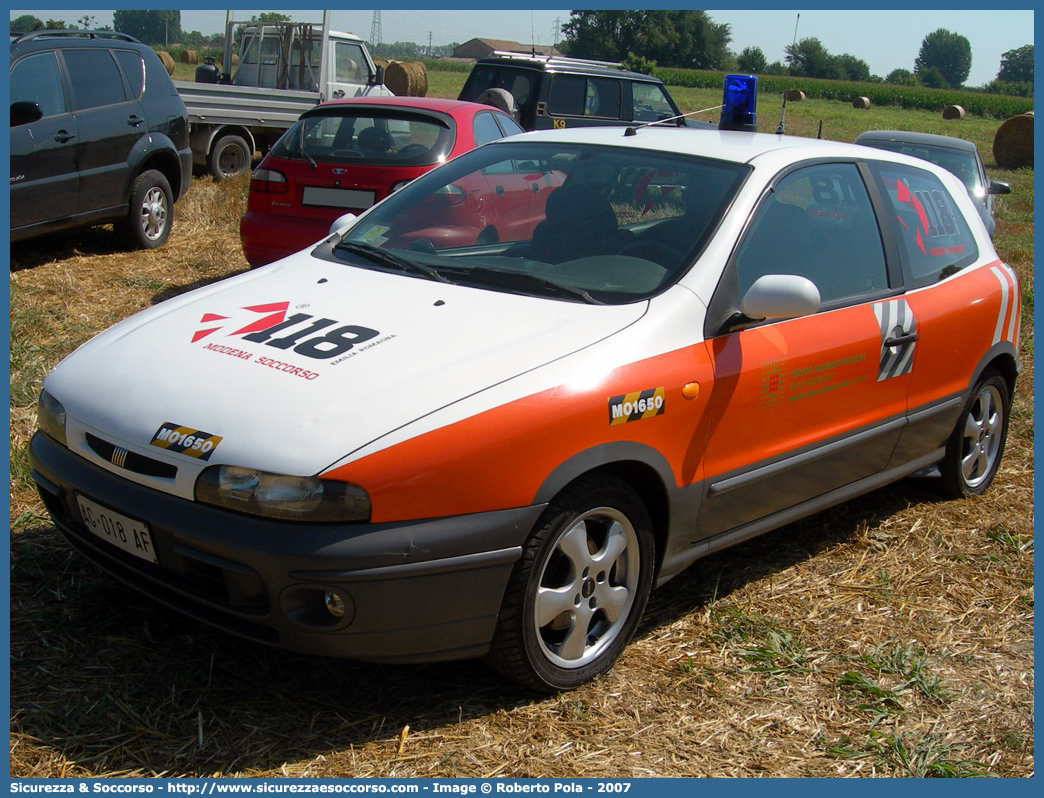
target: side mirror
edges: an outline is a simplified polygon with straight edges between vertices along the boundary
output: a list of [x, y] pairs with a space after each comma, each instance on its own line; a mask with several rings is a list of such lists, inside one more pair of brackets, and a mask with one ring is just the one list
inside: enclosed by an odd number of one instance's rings
[[743, 297], [741, 304], [741, 313], [752, 319], [765, 319], [769, 318], [786, 319], [812, 315], [819, 311], [821, 300], [819, 291], [815, 284], [807, 278], [795, 275], [770, 275], [759, 277]]
[[990, 180], [988, 185], [987, 192], [990, 195], [1004, 195], [1013, 193], [1010, 183], [994, 180]]
[[386, 70], [383, 65], [376, 65], [376, 73], [373, 81], [373, 85], [383, 85], [385, 82]]
[[11, 117], [11, 127], [19, 126], [35, 122], [42, 118], [43, 114], [39, 104], [35, 102], [22, 100], [12, 103], [10, 107]]
[[336, 219], [331, 225], [329, 229], [328, 235], [341, 234], [350, 227], [357, 217], [357, 214], [349, 212], [344, 214]]

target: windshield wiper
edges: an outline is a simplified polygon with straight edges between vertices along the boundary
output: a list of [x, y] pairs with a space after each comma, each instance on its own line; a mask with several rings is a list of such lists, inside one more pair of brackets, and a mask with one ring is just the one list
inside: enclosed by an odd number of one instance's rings
[[421, 276], [431, 280], [447, 283], [453, 282], [435, 270], [404, 258], [394, 255], [387, 251], [368, 244], [343, 240], [334, 246], [334, 251], [347, 251], [360, 256], [378, 265], [398, 271]]
[[607, 304], [590, 295], [586, 290], [564, 285], [528, 272], [511, 272], [479, 267], [467, 269], [453, 270], [452, 275], [459, 280], [469, 280], [488, 285], [518, 292], [537, 293], [556, 297], [582, 301], [588, 304], [601, 305]]

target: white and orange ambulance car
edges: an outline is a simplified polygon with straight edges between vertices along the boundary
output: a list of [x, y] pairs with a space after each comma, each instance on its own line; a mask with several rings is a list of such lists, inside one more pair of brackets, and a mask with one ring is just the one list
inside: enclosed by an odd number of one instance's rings
[[1020, 293], [957, 177], [922, 161], [854, 145], [747, 132], [652, 127], [535, 132], [484, 146], [424, 175], [301, 253], [159, 304], [113, 327], [76, 351], [45, 378], [31, 451], [32, 473], [51, 516], [76, 550], [125, 582], [185, 613], [247, 638], [288, 649], [374, 661], [409, 662], [484, 656], [505, 675], [535, 688], [570, 689], [611, 668], [636, 628], [651, 590], [703, 556], [908, 475], [921, 474], [952, 496], [981, 493], [998, 473], [1017, 374]]

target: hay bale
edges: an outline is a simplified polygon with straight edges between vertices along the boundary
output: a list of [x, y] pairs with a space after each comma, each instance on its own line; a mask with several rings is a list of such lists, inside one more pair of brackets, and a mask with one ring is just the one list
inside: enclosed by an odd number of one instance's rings
[[424, 97], [428, 89], [428, 78], [425, 65], [421, 62], [407, 62], [391, 61], [385, 69], [385, 84], [395, 95], [404, 96]]
[[803, 91], [795, 89], [792, 89], [785, 92], [785, 97], [787, 101], [801, 101], [807, 98]]
[[993, 154], [997, 165], [1003, 168], [1015, 168], [1028, 167], [1033, 168], [1033, 154], [1034, 140], [1033, 119], [1034, 115], [1032, 111], [1008, 119], [1000, 126], [995, 135], [993, 143]]
[[852, 104], [853, 108], [865, 110], [871, 108], [871, 102], [869, 98], [865, 96], [859, 96], [854, 98]]
[[944, 108], [942, 115], [943, 119], [948, 120], [961, 120], [965, 119], [966, 113], [965, 109], [959, 105], [949, 105]]
[[182, 50], [180, 59], [182, 64], [197, 65], [200, 63], [198, 51], [194, 50]]
[[173, 57], [167, 51], [156, 51], [160, 59], [169, 75], [173, 75], [175, 64]]

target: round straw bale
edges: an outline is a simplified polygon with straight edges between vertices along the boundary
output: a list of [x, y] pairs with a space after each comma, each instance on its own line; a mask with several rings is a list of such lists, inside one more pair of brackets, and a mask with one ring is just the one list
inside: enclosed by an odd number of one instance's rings
[[948, 120], [961, 120], [965, 119], [966, 113], [965, 109], [959, 105], [949, 105], [944, 108], [942, 115], [943, 119]]
[[868, 109], [872, 106], [869, 97], [863, 96], [858, 96], [853, 99], [853, 108], [860, 109]]
[[428, 88], [428, 78], [425, 65], [421, 62], [408, 62], [392, 61], [387, 65], [385, 73], [385, 85], [396, 95], [422, 97], [426, 95]]
[[169, 75], [173, 75], [175, 64], [173, 57], [166, 51], [156, 51], [159, 57]]
[[197, 50], [183, 50], [180, 57], [181, 63], [192, 65], [199, 64], [199, 55]]
[[785, 96], [788, 101], [800, 101], [805, 99], [807, 97], [803, 91], [796, 89], [793, 89], [786, 91]]
[[1033, 154], [1034, 140], [1033, 119], [1034, 115], [1032, 111], [1008, 119], [1000, 126], [995, 135], [993, 143], [993, 154], [998, 166], [1005, 168], [1033, 167]]

